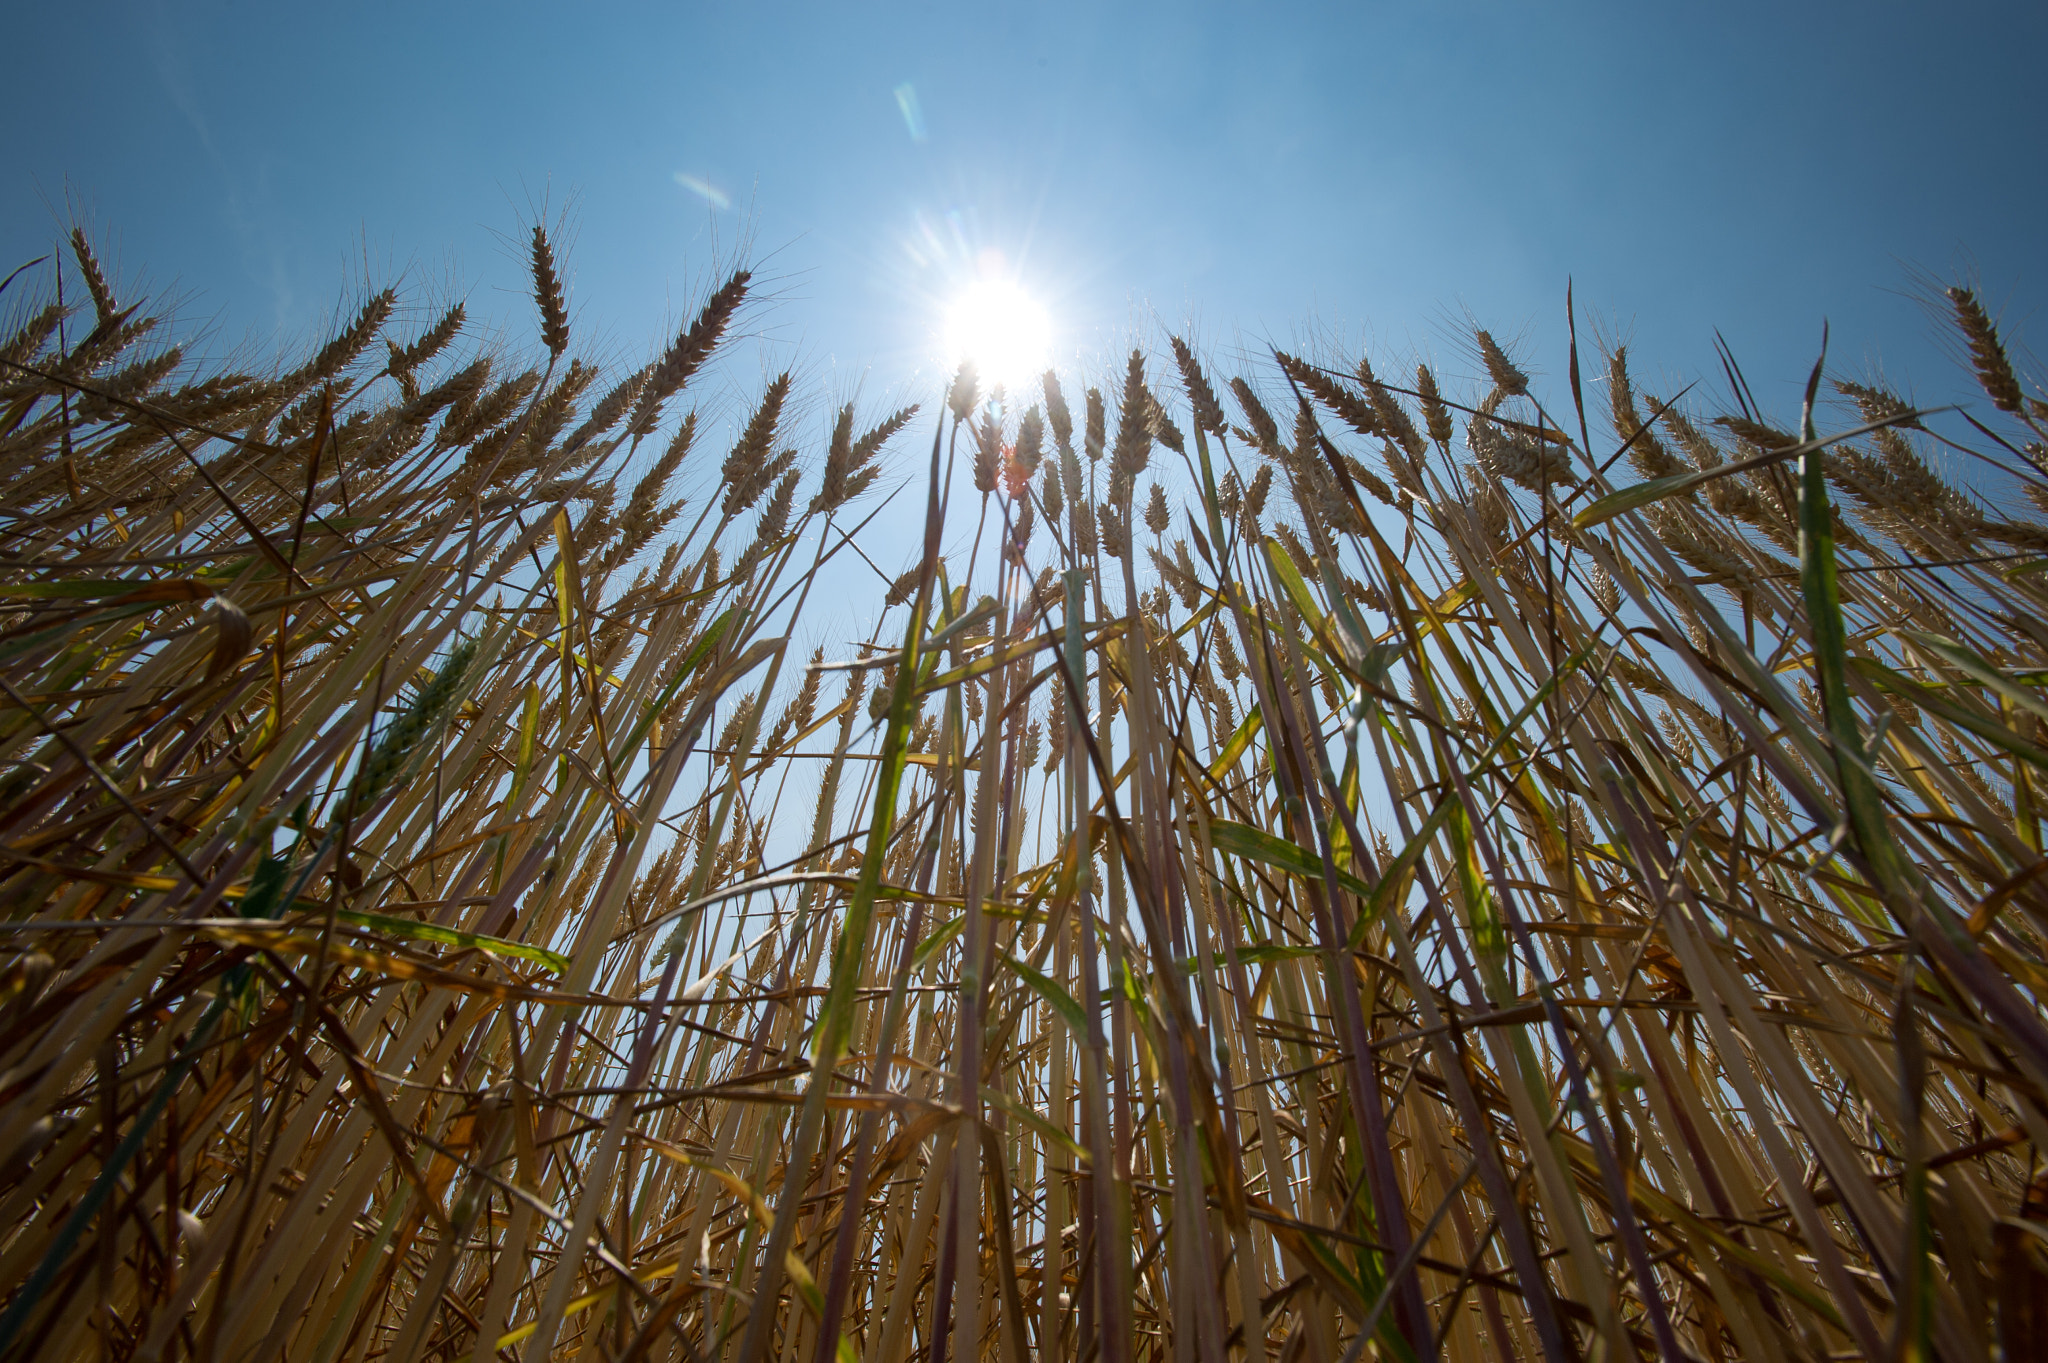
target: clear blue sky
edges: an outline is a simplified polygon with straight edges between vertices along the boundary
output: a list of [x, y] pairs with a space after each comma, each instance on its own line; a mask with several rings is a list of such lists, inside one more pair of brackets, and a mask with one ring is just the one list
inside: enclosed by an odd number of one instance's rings
[[[1063, 353], [1103, 357], [1139, 328], [1193, 324], [1213, 353], [1317, 338], [1432, 356], [1454, 376], [1476, 370], [1452, 334], [1466, 314], [1508, 338], [1560, 389], [1565, 278], [1575, 277], [1582, 316], [1631, 336], [1649, 385], [1709, 378], [1712, 328], [1723, 330], [1767, 402], [1789, 407], [1826, 316], [1845, 370], [1882, 365], [1926, 401], [1956, 395], [1909, 288], [1909, 269], [1973, 272], [2018, 338], [2048, 295], [2036, 265], [2048, 201], [2040, 73], [2048, 9], [2037, 4], [1234, 4], [276, 4], [208, 0], [187, 4], [25, 5], [10, 18], [0, 257], [7, 268], [46, 249], [75, 203], [127, 278], [178, 288], [223, 347], [305, 337], [362, 284], [401, 276], [524, 339], [533, 333], [518, 236], [540, 206], [567, 211], [575, 329], [611, 357], [640, 358], [739, 254], [762, 261], [776, 301], [754, 317], [771, 344], [735, 380], [795, 361], [822, 396], [931, 397], [933, 313], [967, 250], [1002, 250], [1053, 308]], [[915, 142], [893, 91], [914, 87], [928, 137]], [[721, 210], [678, 175], [728, 195]]]

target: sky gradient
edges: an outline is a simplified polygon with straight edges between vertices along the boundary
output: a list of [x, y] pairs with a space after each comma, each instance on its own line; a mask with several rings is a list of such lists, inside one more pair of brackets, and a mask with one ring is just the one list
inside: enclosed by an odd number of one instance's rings
[[[2036, 54], [2048, 48], [2048, 8], [2015, 4], [1661, 5], [1488, 3], [1313, 5], [272, 5], [202, 2], [25, 8], [10, 24], [20, 58], [1, 92], [14, 142], [0, 196], [0, 265], [42, 254], [76, 211], [126, 280], [177, 293], [220, 350], [306, 342], [371, 282], [409, 281], [421, 306], [463, 295], [473, 316], [530, 345], [522, 234], [538, 212], [562, 226], [577, 342], [607, 358], [640, 361], [735, 260], [756, 263], [767, 302], [750, 316], [755, 352], [728, 370], [735, 392], [792, 363], [821, 400], [859, 396], [868, 407], [936, 396], [938, 317], [977, 259], [997, 251], [1052, 311], [1063, 368], [1190, 326], [1222, 365], [1271, 345], [1433, 360], [1454, 383], [1479, 371], [1457, 334], [1468, 318], [1492, 329], [1550, 385], [1562, 386], [1565, 280], [1574, 279], [1582, 328], [1628, 339], [1652, 392], [1719, 378], [1710, 343], [1720, 328], [1767, 405], [1789, 409], [1828, 318], [1840, 372], [1883, 371], [1927, 403], [1964, 396], [1912, 291], [1914, 274], [1976, 277], [2025, 362], [2027, 322], [2048, 298], [2033, 258], [2048, 205]], [[908, 86], [924, 124], [918, 141], [896, 92]]]

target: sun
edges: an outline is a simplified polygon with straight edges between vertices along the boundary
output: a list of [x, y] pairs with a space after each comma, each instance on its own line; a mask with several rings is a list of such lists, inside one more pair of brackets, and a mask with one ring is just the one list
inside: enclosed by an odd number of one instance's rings
[[1000, 382], [1013, 392], [1037, 376], [1050, 359], [1052, 332], [1050, 316], [1044, 307], [1013, 280], [983, 277], [967, 285], [952, 301], [945, 313], [944, 338], [948, 365], [971, 359], [985, 388]]

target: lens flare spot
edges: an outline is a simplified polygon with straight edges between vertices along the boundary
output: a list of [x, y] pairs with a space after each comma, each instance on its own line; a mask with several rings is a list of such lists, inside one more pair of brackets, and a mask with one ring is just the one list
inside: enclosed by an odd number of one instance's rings
[[731, 206], [731, 199], [728, 193], [702, 177], [676, 172], [673, 176], [674, 182], [718, 210], [728, 210]]
[[914, 142], [923, 143], [928, 142], [928, 133], [920, 102], [913, 85], [907, 82], [894, 87], [893, 94], [909, 135]]

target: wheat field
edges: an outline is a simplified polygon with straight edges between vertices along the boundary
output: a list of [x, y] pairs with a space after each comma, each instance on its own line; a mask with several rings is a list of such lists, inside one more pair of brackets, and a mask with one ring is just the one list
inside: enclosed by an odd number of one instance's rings
[[[1568, 405], [1552, 409], [1487, 331], [1465, 338], [1475, 392], [1397, 357], [1254, 355], [1233, 378], [1177, 336], [1098, 377], [1062, 373], [1002, 396], [964, 370], [920, 409], [827, 412], [784, 373], [738, 413], [699, 404], [751, 303], [736, 272], [646, 366], [624, 373], [576, 356], [553, 245], [531, 229], [536, 336], [521, 350], [381, 291], [298, 361], [248, 374], [186, 354], [173, 323], [105, 277], [83, 232], [6, 283], [0, 385], [0, 1356], [10, 1359], [1138, 1363], [1142, 1360], [2026, 1359], [2048, 1346], [2047, 1018], [2048, 418], [1969, 289], [1939, 297], [1984, 400], [1932, 413], [1817, 365], [1799, 413], [1763, 411], [1726, 354], [1730, 410], [1635, 389], [1625, 350], [1569, 345]], [[923, 511], [923, 545], [886, 547], [869, 527], [888, 492]], [[872, 582], [864, 644], [825, 587]]]

